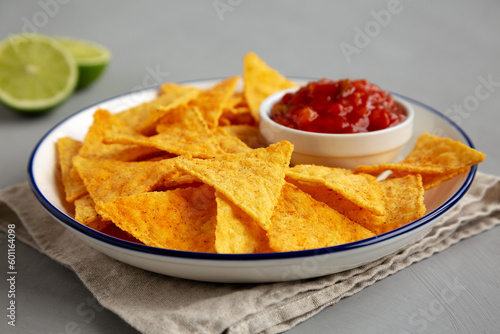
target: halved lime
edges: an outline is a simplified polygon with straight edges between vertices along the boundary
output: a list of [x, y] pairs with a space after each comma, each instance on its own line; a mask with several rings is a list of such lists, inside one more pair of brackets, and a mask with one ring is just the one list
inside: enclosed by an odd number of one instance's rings
[[21, 34], [8, 37], [0, 43], [0, 101], [8, 107], [21, 112], [30, 113], [38, 113], [50, 110], [68, 98], [75, 89], [78, 77], [78, 68], [72, 55], [64, 46], [50, 38], [39, 34]]
[[67, 47], [74, 57], [77, 63], [79, 71], [79, 77], [77, 87], [78, 89], [86, 87], [97, 79], [109, 63], [111, 59], [111, 52], [105, 47], [96, 43], [85, 40], [66, 37], [58, 37], [57, 40]]

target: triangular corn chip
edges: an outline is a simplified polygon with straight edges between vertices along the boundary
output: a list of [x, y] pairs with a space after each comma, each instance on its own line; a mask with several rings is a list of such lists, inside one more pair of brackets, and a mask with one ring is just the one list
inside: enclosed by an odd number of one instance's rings
[[380, 181], [383, 197], [383, 201], [386, 207], [387, 216], [385, 223], [390, 230], [401, 226], [420, 218], [424, 215], [426, 210], [424, 202], [424, 189], [421, 176], [417, 174], [418, 175], [410, 175], [400, 178], [384, 180]]
[[224, 104], [230, 99], [234, 92], [236, 85], [241, 78], [238, 76], [234, 76], [223, 80], [215, 85], [214, 87], [201, 91], [197, 98], [191, 101], [191, 104], [197, 106], [199, 109], [209, 128], [213, 128], [218, 125], [220, 116], [222, 115]]
[[220, 193], [216, 191], [217, 211], [217, 223], [215, 233], [215, 248], [218, 253], [230, 253], [234, 254], [241, 253], [259, 253], [272, 251], [269, 246], [269, 242], [265, 232], [255, 221], [255, 220]]
[[126, 133], [122, 131], [107, 131], [104, 142], [111, 144], [119, 144], [136, 145], [164, 151], [174, 154], [202, 158], [210, 158], [216, 155], [225, 153], [219, 143], [220, 139], [208, 128], [199, 111], [196, 107], [186, 106], [182, 106], [170, 110], [157, 125], [157, 134], [149, 137], [138, 133]]
[[65, 194], [66, 201], [71, 202], [88, 193], [78, 173], [74, 171], [72, 161], [73, 157], [77, 155], [82, 145], [81, 142], [68, 137], [58, 138], [56, 145], [58, 156], [58, 161], [61, 171], [61, 179]]
[[367, 174], [354, 174], [351, 170], [314, 165], [297, 165], [287, 171], [287, 177], [299, 181], [312, 183], [322, 185], [337, 192], [341, 195], [355, 204], [366, 209], [376, 215], [384, 215], [384, 207], [381, 198], [379, 184], [374, 176]]
[[214, 247], [216, 216], [216, 204], [213, 188], [203, 185], [199, 187], [182, 188], [163, 192], [153, 192], [143, 193], [126, 197], [120, 197], [108, 202], [100, 202], [96, 204], [96, 210], [102, 215], [103, 219], [110, 220], [121, 229], [127, 232], [145, 244], [151, 246], [179, 250], [201, 252], [216, 252]]
[[252, 52], [245, 55], [244, 60], [243, 79], [244, 77], [244, 96], [250, 108], [252, 114], [255, 120], [259, 121], [259, 111], [260, 105], [265, 98], [279, 91], [297, 86], [295, 83], [281, 75], [278, 71], [270, 67], [254, 53]]
[[294, 251], [332, 246], [343, 244], [375, 236], [373, 233], [359, 225], [325, 204], [315, 200], [309, 195], [287, 182], [283, 188], [282, 195], [276, 206], [267, 231], [271, 248], [277, 251]]
[[251, 148], [247, 146], [244, 142], [237, 137], [232, 135], [228, 133], [224, 127], [218, 127], [213, 130], [213, 134], [216, 138], [218, 143], [222, 150], [226, 153], [238, 153], [247, 152], [251, 151]]
[[161, 183], [172, 174], [176, 175], [178, 172], [175, 166], [175, 158], [157, 161], [124, 162], [113, 160], [100, 160], [88, 159], [78, 156], [72, 160], [75, 166], [84, 182], [87, 189], [94, 202], [107, 201], [120, 197], [151, 191], [154, 187]]
[[418, 173], [427, 174], [444, 174], [461, 170], [465, 170], [469, 167], [483, 161], [485, 157], [484, 154], [460, 142], [447, 138], [440, 137], [427, 133], [425, 133], [419, 136], [413, 149], [401, 162], [369, 166], [358, 166], [354, 171], [376, 174], [389, 170], [401, 173], [410, 173], [414, 174]]
[[214, 187], [219, 192], [223, 194], [232, 202], [256, 220], [264, 230], [273, 212], [274, 207], [277, 202], [284, 184], [285, 170], [288, 167], [293, 147], [289, 142], [283, 141], [265, 148], [253, 150], [247, 153], [229, 154], [218, 156], [212, 159], [192, 159], [182, 158], [177, 160], [176, 166], [181, 169], [195, 176], [203, 182]]
[[89, 227], [94, 221], [98, 220], [99, 216], [95, 208], [95, 203], [92, 199], [88, 193], [86, 195], [74, 201], [75, 209], [75, 220]]
[[261, 135], [258, 127], [253, 126], [245, 124], [239, 124], [237, 125], [231, 125], [220, 127], [224, 130], [229, 134], [238, 138], [243, 142], [250, 148], [261, 148], [267, 146], [265, 139]]
[[147, 135], [153, 134], [158, 120], [162, 118], [170, 109], [183, 105], [185, 105], [199, 94], [199, 89], [194, 87], [173, 83], [166, 83], [161, 86], [160, 94], [156, 99], [141, 104], [116, 114], [116, 117], [121, 120], [124, 124], [137, 131]]
[[398, 180], [384, 180], [380, 182], [380, 186], [381, 202], [384, 207], [384, 215], [375, 215], [365, 208], [359, 206], [348, 200], [338, 193], [322, 185], [314, 185], [291, 180], [294, 184], [317, 200], [324, 203], [377, 235], [384, 233], [404, 225], [422, 217], [425, 213], [424, 196], [424, 191], [420, 175], [410, 175]]
[[85, 137], [78, 155], [86, 158], [97, 159], [112, 159], [124, 161], [133, 161], [148, 158], [160, 152], [157, 148], [125, 144], [105, 144], [103, 141], [106, 132], [119, 130], [122, 133], [133, 134], [136, 132], [128, 127], [114, 115], [110, 114], [107, 110], [99, 109], [94, 113], [94, 121]]

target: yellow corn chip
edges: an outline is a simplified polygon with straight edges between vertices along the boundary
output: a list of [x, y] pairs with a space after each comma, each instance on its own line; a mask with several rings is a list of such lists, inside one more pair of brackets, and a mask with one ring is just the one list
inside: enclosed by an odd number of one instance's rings
[[308, 194], [317, 201], [322, 202], [326, 204], [333, 209], [344, 215], [351, 220], [370, 230], [371, 231], [376, 234], [382, 233], [380, 226], [385, 229], [384, 224], [387, 213], [381, 216], [374, 214], [368, 210], [355, 204], [337, 192], [323, 185], [304, 183], [287, 177], [286, 180]]
[[158, 91], [158, 96], [167, 95], [171, 95], [171, 98], [177, 95], [179, 96], [188, 91], [193, 90], [201, 91], [200, 89], [196, 87], [183, 84], [181, 84], [173, 82], [166, 82], [162, 84], [161, 84]]
[[227, 102], [223, 108], [222, 114], [219, 119], [219, 126], [236, 125], [246, 125], [258, 129], [256, 122], [246, 101], [243, 96], [243, 92], [235, 92], [230, 98]]
[[154, 133], [157, 121], [163, 117], [171, 109], [183, 105], [185, 105], [199, 94], [199, 89], [194, 87], [172, 83], [164, 83], [161, 87], [159, 96], [155, 99], [141, 104], [116, 114], [116, 117], [120, 120], [127, 126], [146, 135], [150, 135]]
[[467, 172], [470, 168], [464, 168], [462, 169], [452, 170], [448, 172], [444, 173], [433, 174], [419, 173], [409, 173], [401, 172], [397, 171], [390, 174], [387, 179], [399, 178], [403, 177], [407, 175], [421, 175], [424, 190], [428, 190], [437, 186], [444, 182], [453, 178], [463, 173]]
[[218, 128], [213, 129], [213, 134], [217, 140], [218, 144], [225, 153], [239, 153], [252, 151], [250, 147], [249, 147], [241, 140], [239, 138], [228, 133], [225, 128], [221, 127], [216, 127]]
[[274, 69], [270, 67], [254, 53], [248, 53], [244, 58], [244, 68], [243, 72], [244, 84], [244, 96], [248, 104], [255, 121], [259, 121], [259, 107], [263, 100], [269, 96], [281, 90], [289, 88], [296, 87], [295, 83], [287, 79]]
[[217, 208], [213, 189], [205, 185], [198, 188], [192, 188], [177, 189], [164, 192], [153, 192], [143, 193], [126, 197], [119, 197], [109, 202], [100, 202], [96, 204], [96, 209], [105, 219], [110, 220], [121, 229], [129, 233], [146, 245], [177, 250], [201, 252], [214, 252], [216, 214]]
[[375, 177], [368, 174], [356, 174], [350, 170], [346, 169], [312, 165], [297, 165], [287, 171], [287, 177], [300, 181], [323, 185], [337, 192], [355, 204], [366, 209], [376, 215], [384, 215], [384, 207], [381, 199], [379, 185]]
[[158, 184], [163, 184], [167, 178], [170, 179], [170, 175], [176, 175], [178, 172], [175, 166], [175, 158], [157, 161], [124, 162], [113, 160], [100, 160], [88, 159], [78, 156], [72, 160], [94, 202], [107, 201], [117, 198], [150, 191], [155, 188]]
[[107, 131], [104, 142], [110, 144], [118, 144], [135, 145], [165, 151], [174, 154], [202, 158], [209, 158], [219, 154], [225, 153], [219, 145], [219, 140], [206, 125], [196, 107], [191, 107], [183, 106], [171, 110], [160, 122], [157, 126], [158, 134], [149, 137], [136, 133], [125, 133], [122, 131]]
[[401, 226], [420, 218], [425, 214], [426, 209], [424, 203], [424, 190], [421, 176], [417, 174], [418, 175], [410, 175], [400, 178], [384, 180], [380, 181], [383, 197], [383, 202], [385, 203], [387, 215], [386, 224], [390, 226], [397, 227]]
[[261, 148], [267, 146], [265, 139], [261, 135], [258, 127], [253, 126], [245, 124], [240, 124], [238, 125], [230, 125], [222, 127], [227, 133], [233, 136], [238, 138], [249, 147], [254, 149], [257, 148]]
[[237, 109], [243, 107], [249, 108], [244, 98], [243, 93], [242, 91], [235, 91], [223, 104], [223, 110], [230, 110]]
[[269, 246], [269, 242], [265, 231], [251, 217], [220, 193], [216, 191], [217, 211], [217, 223], [215, 233], [215, 248], [218, 253], [259, 253], [272, 251]]
[[432, 188], [437, 186], [442, 183], [468, 171], [469, 169], [470, 168], [465, 168], [463, 169], [458, 169], [452, 172], [440, 174], [420, 174], [422, 177], [422, 179], [424, 190], [428, 190]]
[[389, 164], [385, 164], [370, 166], [358, 166], [354, 171], [376, 174], [389, 170], [405, 173], [444, 174], [460, 170], [465, 170], [469, 167], [483, 161], [485, 157], [484, 154], [463, 144], [458, 141], [454, 141], [448, 138], [439, 137], [428, 133], [420, 135], [412, 151], [401, 162]]
[[103, 143], [104, 135], [109, 131], [117, 131], [116, 129], [124, 133], [135, 133], [132, 129], [128, 128], [124, 123], [104, 109], [98, 109], [94, 115], [94, 121], [85, 137], [78, 155], [86, 158], [97, 159], [114, 159], [124, 161], [133, 161], [151, 157], [153, 155], [158, 154], [159, 150], [151, 147], [143, 147], [135, 145], [121, 144], [107, 144]]
[[424, 196], [424, 191], [420, 175], [410, 175], [397, 180], [384, 180], [380, 182], [380, 186], [381, 202], [384, 207], [384, 215], [376, 215], [366, 209], [355, 204], [340, 194], [322, 185], [315, 185], [303, 183], [291, 180], [295, 185], [318, 201], [322, 202], [346, 216], [351, 220], [359, 224], [365, 228], [378, 235], [397, 228], [422, 217], [425, 213]]
[[156, 127], [156, 131], [159, 133], [169, 131], [174, 127], [179, 127], [187, 130], [200, 132], [205, 131], [209, 131], [209, 127], [202, 114], [200, 110], [197, 106], [193, 105], [183, 105], [175, 108], [171, 108], [168, 112], [164, 114], [162, 118], [158, 120]]
[[66, 201], [71, 202], [84, 195], [88, 192], [87, 191], [78, 173], [75, 173], [73, 169], [72, 158], [77, 155], [82, 145], [81, 142], [68, 137], [58, 138], [56, 145], [58, 156], [58, 161], [61, 171], [61, 179], [65, 194]]
[[89, 226], [95, 221], [98, 220], [99, 216], [95, 209], [95, 203], [88, 194], [74, 201], [75, 209], [75, 220], [76, 220], [84, 225]]
[[257, 128], [258, 125], [251, 112], [248, 107], [239, 107], [241, 108], [226, 109], [221, 116], [219, 120], [219, 126], [238, 125], [244, 125], [251, 126]]
[[288, 167], [293, 147], [289, 142], [284, 141], [265, 148], [253, 150], [247, 153], [227, 154], [206, 160], [181, 158], [177, 160], [176, 166], [198, 178], [203, 182], [214, 187], [219, 192], [226, 196], [229, 200], [256, 220], [264, 230], [281, 193], [281, 189], [284, 183], [285, 168]]
[[375, 236], [373, 233], [359, 225], [325, 204], [317, 201], [307, 194], [289, 183], [284, 185], [282, 195], [276, 206], [267, 231], [271, 248], [277, 251], [294, 251], [332, 246], [343, 244]]
[[240, 80], [240, 76], [235, 76], [223, 80], [213, 87], [203, 91], [201, 91], [197, 98], [190, 103], [198, 107], [209, 128], [213, 128], [218, 125], [220, 116], [222, 115], [224, 104], [230, 99], [234, 92], [236, 84]]

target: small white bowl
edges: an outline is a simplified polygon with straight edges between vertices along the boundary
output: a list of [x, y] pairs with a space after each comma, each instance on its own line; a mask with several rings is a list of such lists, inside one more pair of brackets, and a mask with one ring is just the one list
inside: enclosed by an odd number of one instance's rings
[[312, 164], [353, 169], [360, 165], [369, 165], [393, 162], [398, 156], [402, 148], [410, 138], [413, 130], [414, 112], [412, 105], [400, 97], [393, 95], [393, 99], [403, 107], [407, 116], [405, 120], [399, 124], [385, 129], [363, 133], [343, 134], [333, 134], [309, 132], [290, 128], [274, 122], [270, 117], [272, 106], [276, 103], [287, 93], [296, 91], [300, 88], [292, 88], [275, 93], [264, 100], [260, 107], [260, 132], [268, 144], [275, 143], [284, 140], [291, 142], [294, 146], [294, 150], [291, 161], [291, 165], [302, 164]]

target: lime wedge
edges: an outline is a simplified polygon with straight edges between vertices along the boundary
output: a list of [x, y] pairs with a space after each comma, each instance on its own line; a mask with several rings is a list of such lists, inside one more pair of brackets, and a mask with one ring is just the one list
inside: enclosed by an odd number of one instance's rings
[[77, 87], [79, 89], [87, 86], [98, 78], [110, 62], [111, 58], [111, 52], [103, 46], [89, 41], [66, 37], [60, 37], [55, 39], [63, 44], [71, 52], [77, 63], [79, 71], [79, 77]]
[[21, 112], [34, 114], [43, 112], [52, 109], [69, 97], [74, 90], [78, 79], [78, 70], [75, 60], [69, 51], [62, 45], [50, 38], [39, 34], [21, 34], [8, 37], [0, 43], [0, 101], [8, 107]]

